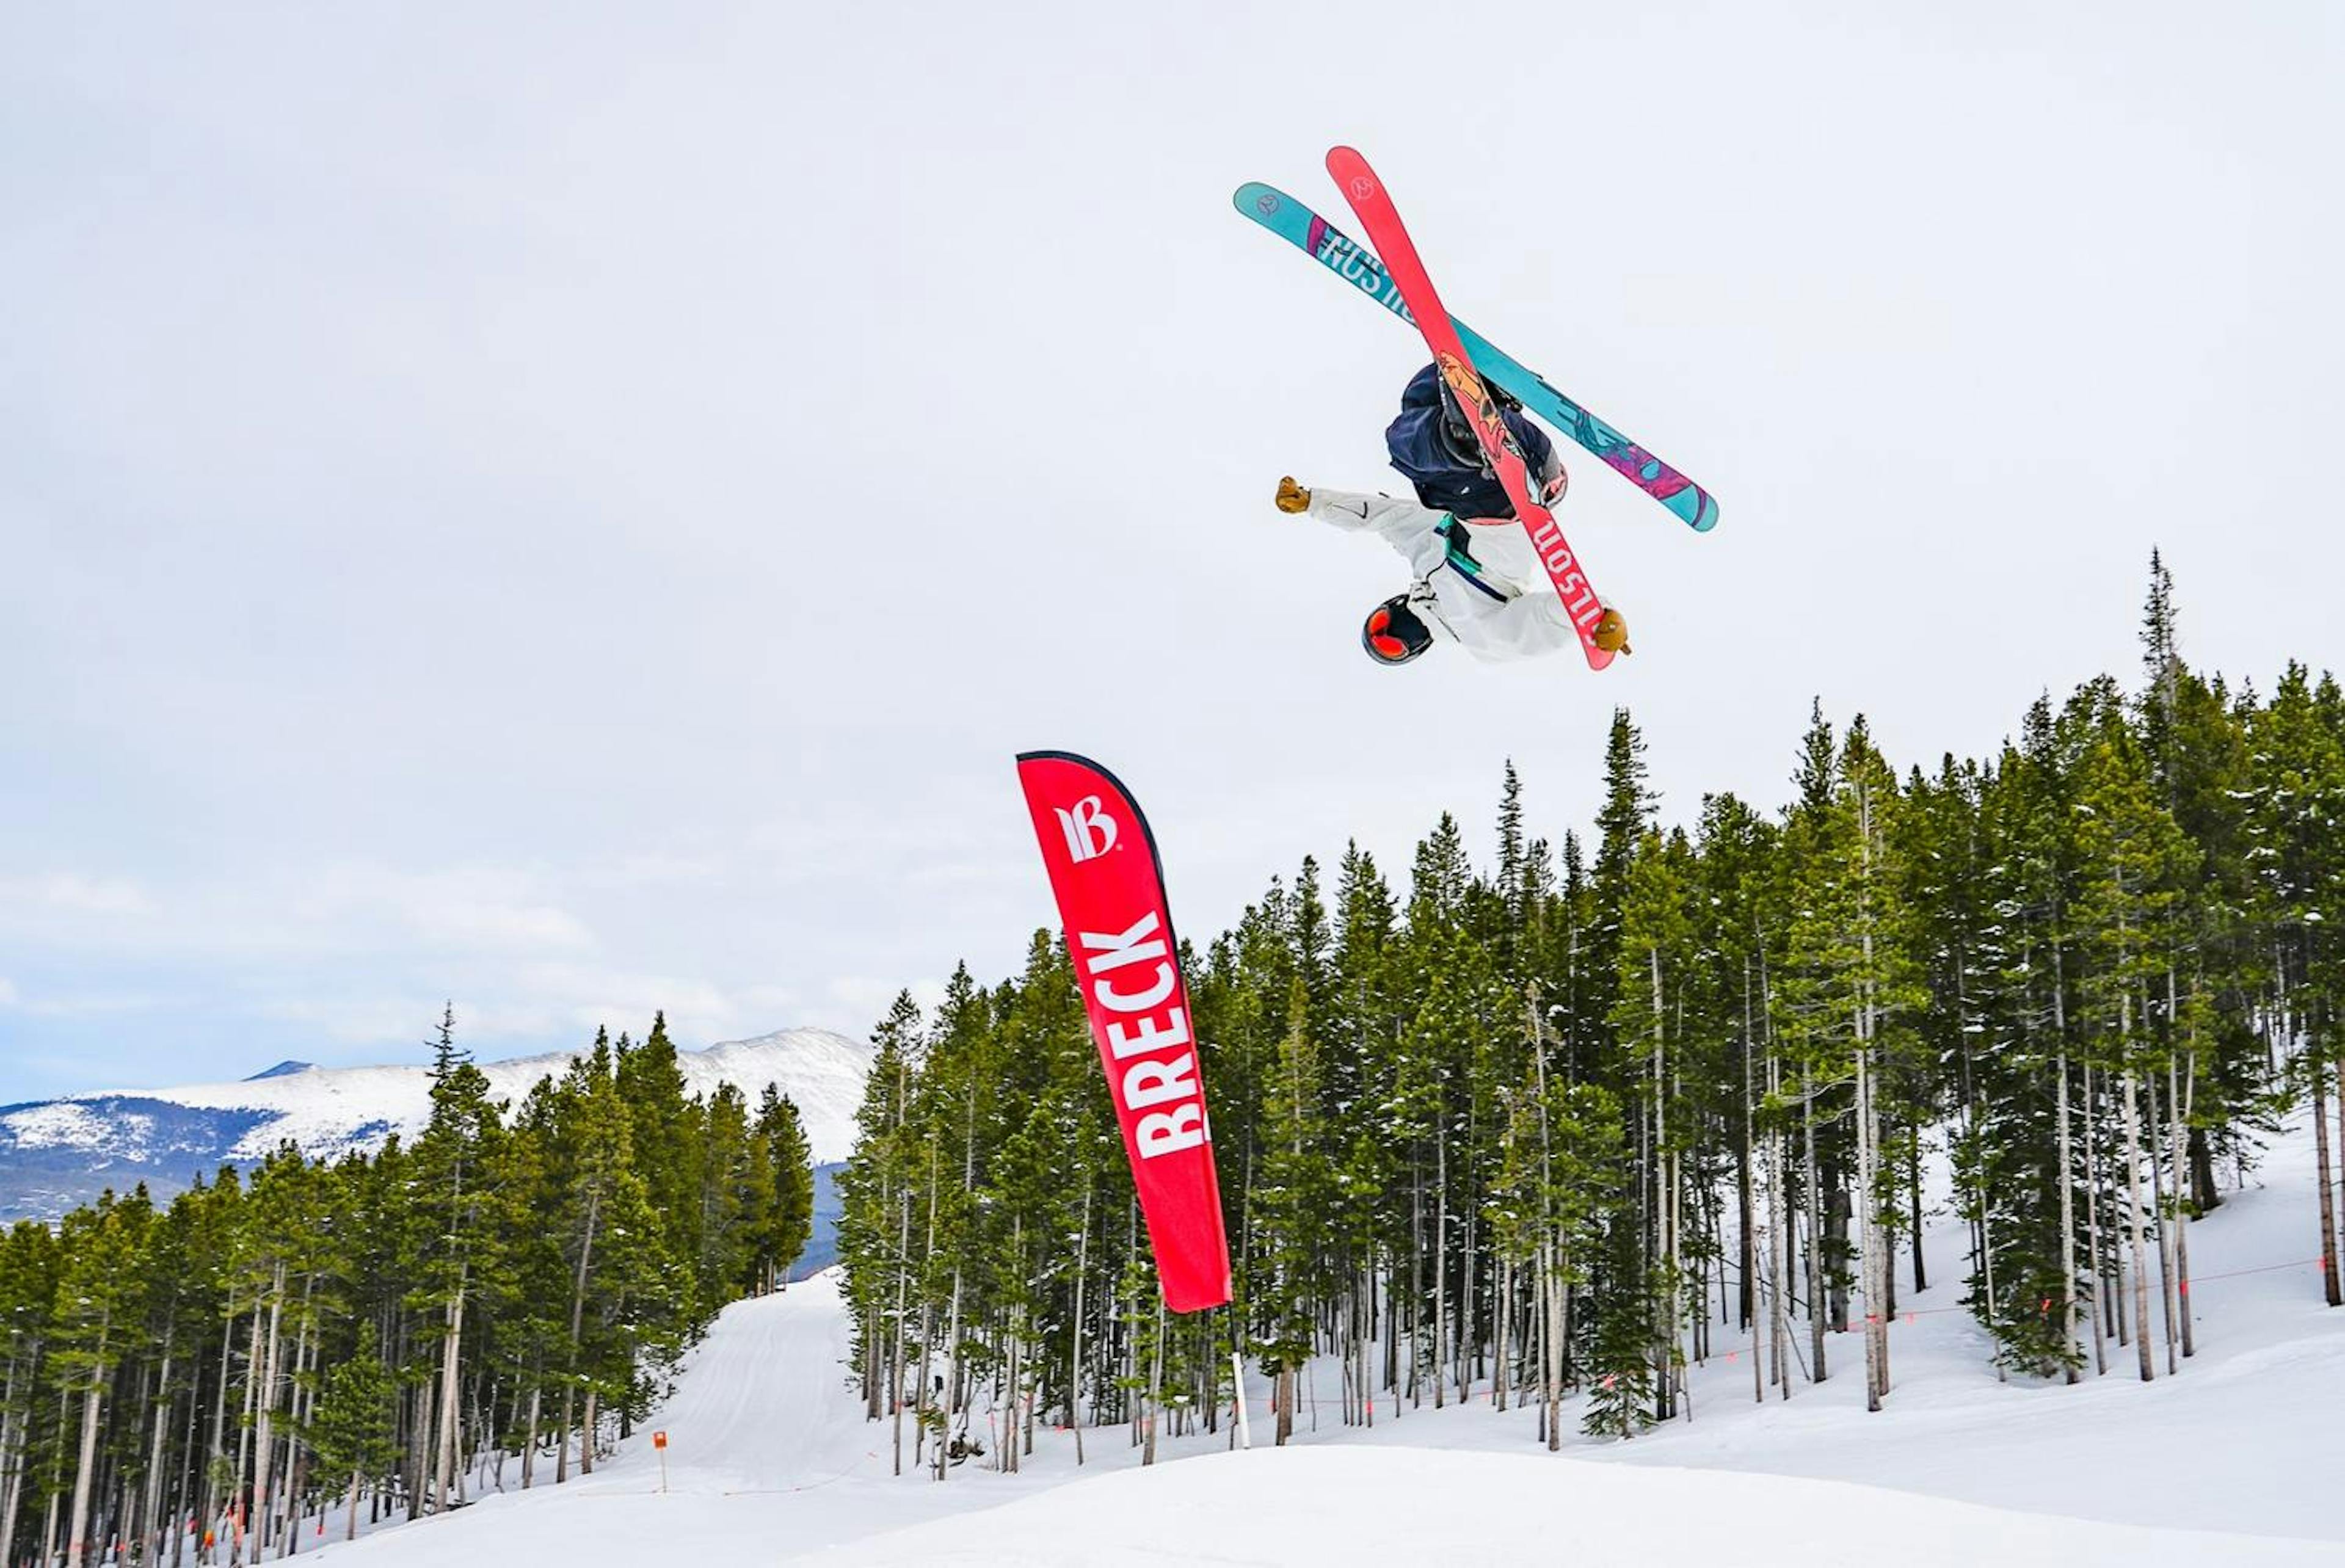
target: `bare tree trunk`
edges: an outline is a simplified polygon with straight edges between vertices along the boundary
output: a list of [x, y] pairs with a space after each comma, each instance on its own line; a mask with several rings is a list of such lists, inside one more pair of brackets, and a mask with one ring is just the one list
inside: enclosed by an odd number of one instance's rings
[[264, 1362], [256, 1401], [254, 1444], [254, 1471], [250, 1536], [253, 1561], [258, 1562], [269, 1541], [272, 1465], [274, 1454], [273, 1430], [282, 1337], [282, 1309], [287, 1283], [285, 1266], [280, 1261], [273, 1270]]
[[230, 1535], [229, 1560], [231, 1565], [240, 1563], [247, 1520], [245, 1483], [249, 1472], [250, 1446], [254, 1410], [262, 1368], [262, 1351], [265, 1319], [261, 1310], [261, 1291], [257, 1288], [252, 1306], [236, 1457], [230, 1491], [226, 1502], [226, 1511], [236, 1520]]
[[[1783, 1136], [1780, 1128], [1771, 1128], [1766, 1144], [1769, 1252], [1768, 1314], [1769, 1318], [1770, 1375], [1785, 1401], [1791, 1397], [1791, 1382], [1785, 1366], [1790, 1338], [1786, 1297], [1789, 1259], [1784, 1221], [1789, 1213], [1783, 1188]], [[1768, 1065], [1771, 1098], [1780, 1093], [1780, 1068], [1771, 1054]]]
[[1805, 1190], [1809, 1219], [1807, 1258], [1810, 1288], [1809, 1307], [1813, 1371], [1812, 1381], [1821, 1382], [1827, 1379], [1823, 1300], [1824, 1285], [1822, 1259], [1823, 1217], [1814, 1143], [1813, 1083], [1804, 1067], [1802, 1074]]
[[909, 1185], [898, 1192], [899, 1219], [895, 1310], [889, 1333], [889, 1363], [888, 1374], [888, 1397], [893, 1426], [893, 1474], [901, 1475], [903, 1469], [903, 1408], [902, 1389], [905, 1356], [906, 1300], [909, 1272], [909, 1237], [910, 1194]]
[[[199, 1363], [191, 1368], [191, 1380], [187, 1404], [187, 1415], [181, 1441], [178, 1491], [172, 1514], [174, 1525], [170, 1558], [172, 1568], [182, 1568], [188, 1539], [202, 1514], [198, 1505], [199, 1492], [195, 1460], [201, 1414]], [[223, 1327], [223, 1341], [232, 1335], [232, 1322]], [[0, 1562], [7, 1561], [5, 1551], [0, 1551]]]
[[1867, 1032], [1860, 1017], [1858, 1047], [1855, 1054], [1856, 1083], [1857, 1193], [1854, 1206], [1859, 1228], [1859, 1265], [1863, 1277], [1866, 1374], [1866, 1410], [1878, 1412], [1886, 1375], [1880, 1349], [1885, 1337], [1884, 1312], [1886, 1308], [1878, 1258], [1878, 1228], [1874, 1199], [1873, 1136]]
[[1757, 1360], [1761, 1313], [1756, 1223], [1758, 1212], [1755, 1118], [1756, 1106], [1752, 1056], [1757, 1045], [1753, 1027], [1750, 963], [1743, 965], [1743, 1027], [1741, 1037], [1742, 1098], [1742, 1136], [1738, 1157], [1737, 1178], [1740, 1278], [1738, 1294], [1742, 1324], [1751, 1338], [1753, 1358]]
[[2108, 1369], [2106, 1348], [2106, 1293], [2103, 1283], [2105, 1241], [2098, 1222], [2098, 1206], [2097, 1108], [2093, 1069], [2088, 1060], [2083, 1067], [2084, 1112], [2086, 1119], [2086, 1243], [2091, 1277], [2089, 1308], [2093, 1324], [2096, 1375], [2106, 1375]]
[[86, 1561], [86, 1533], [88, 1527], [105, 1378], [103, 1371], [93, 1368], [84, 1396], [77, 1464], [68, 1525], [65, 1568], [82, 1568]]
[[573, 1360], [572, 1377], [565, 1381], [562, 1415], [557, 1444], [556, 1485], [566, 1482], [569, 1468], [569, 1436], [577, 1370], [575, 1360], [581, 1346], [584, 1308], [593, 1254], [598, 1233], [601, 1193], [599, 1188], [588, 1193], [578, 1260], [574, 1274], [574, 1292], [569, 1320], [569, 1345]]
[[[1067, 1424], [1073, 1436], [1076, 1462], [1079, 1467], [1084, 1462], [1081, 1426], [1077, 1414], [1081, 1376], [1084, 1287], [1086, 1282], [1089, 1232], [1093, 1185], [1086, 1172], [1082, 1215], [1080, 1233], [1071, 1332], [1070, 1377], [1067, 1399]], [[1237, 1398], [1244, 1399], [1243, 1387], [1237, 1389]]]
[[2144, 1086], [2147, 1098], [2147, 1117], [2144, 1129], [2148, 1153], [2155, 1239], [2159, 1265], [2162, 1324], [2169, 1377], [2178, 1371], [2178, 1336], [2173, 1229], [2167, 1215], [2157, 1134], [2160, 1111], [2157, 1080], [2153, 1075]]
[[962, 1270], [957, 1266], [953, 1274], [946, 1343], [944, 1381], [941, 1412], [942, 1423], [938, 1435], [936, 1456], [938, 1482], [949, 1479], [951, 1423], [959, 1401], [959, 1328], [962, 1290]]
[[2313, 1124], [2316, 1136], [2317, 1178], [2319, 1195], [2320, 1250], [2325, 1301], [2330, 1308], [2345, 1304], [2345, 1295], [2340, 1295], [2340, 1271], [2337, 1254], [2331, 1158], [2327, 1113], [2326, 1075], [2318, 1062], [2308, 1064], [2313, 1096]]
[[[159, 1525], [164, 1492], [164, 1457], [168, 1419], [172, 1406], [169, 1381], [172, 1364], [172, 1331], [167, 1331], [165, 1350], [157, 1380], [147, 1475], [140, 1502], [138, 1528], [134, 1532], [143, 1542], [152, 1537], [140, 1554], [143, 1561], [154, 1561], [159, 1554], [162, 1535]], [[5, 1452], [5, 1442], [0, 1442], [0, 1453]], [[0, 1563], [5, 1563], [5, 1556], [0, 1553]]]
[[1549, 1452], [1558, 1451], [1563, 1347], [1568, 1310], [1564, 1277], [1565, 1236], [1553, 1209], [1552, 1147], [1545, 1067], [1549, 1034], [1540, 1012], [1538, 987], [1534, 982], [1528, 994], [1535, 1092], [1538, 1097], [1541, 1148], [1539, 1197], [1541, 1219], [1538, 1249], [1536, 1296], [1539, 1311], [1541, 1426]]
[[1761, 1292], [1758, 1279], [1756, 1225], [1758, 1210], [1754, 1085], [1751, 1057], [1754, 1047], [1750, 966], [1746, 960], [1743, 976], [1742, 1087], [1742, 1137], [1738, 1163], [1738, 1209], [1740, 1273], [1739, 1303], [1752, 1363], [1754, 1402], [1763, 1404], [1765, 1399], [1761, 1344]]
[[16, 1415], [16, 1391], [20, 1378], [30, 1382], [38, 1356], [38, 1342], [30, 1350], [11, 1354], [4, 1393], [0, 1391], [0, 1564], [11, 1563], [25, 1463], [25, 1419]]
[[[2188, 1124], [2195, 1097], [2195, 1051], [2186, 1052], [2182, 1080], [2178, 1092], [2170, 1083], [2169, 1102], [2174, 1108], [2174, 1155], [2178, 1197], [2182, 1189], [2184, 1164], [2188, 1148]], [[2188, 1251], [2190, 1215], [2187, 1210], [2178, 1210], [2176, 1231], [2177, 1287], [2181, 1305], [2182, 1355], [2187, 1359], [2195, 1355], [2195, 1333], [2189, 1293], [2190, 1272]]]
[[[1151, 1360], [1151, 1370], [1148, 1386], [1144, 1391], [1145, 1428], [1142, 1465], [1152, 1465], [1156, 1460], [1159, 1418], [1159, 1403], [1165, 1330], [1163, 1300], [1160, 1290], [1156, 1304], [1156, 1334]], [[1286, 1394], [1281, 1403], [1282, 1443], [1285, 1430], [1291, 1429], [1293, 1411], [1291, 1375], [1291, 1370], [1285, 1375]]]
[[[43, 1556], [56, 1556], [58, 1552], [57, 1531], [58, 1512], [64, 1495], [62, 1482], [63, 1448], [61, 1443], [53, 1451], [52, 1472], [39, 1547]], [[57, 1424], [60, 1432], [71, 1411], [71, 1390], [60, 1389]]]
[[456, 1292], [444, 1307], [438, 1425], [432, 1485], [435, 1510], [446, 1510], [455, 1485], [461, 1405], [458, 1385], [468, 1266], [461, 1269]]
[[1406, 1377], [1408, 1401], [1413, 1405], [1419, 1402], [1419, 1367], [1421, 1361], [1421, 1318], [1424, 1281], [1423, 1260], [1423, 1206], [1421, 1149], [1412, 1150], [1412, 1208], [1410, 1230], [1411, 1254], [1408, 1301], [1408, 1356]]
[[556, 1463], [555, 1484], [559, 1486], [567, 1481], [569, 1467], [569, 1442], [574, 1407], [574, 1389], [565, 1382], [560, 1417], [554, 1434], [556, 1438]]
[[46, 1509], [39, 1549], [43, 1556], [56, 1556], [58, 1552], [56, 1534], [57, 1517], [62, 1497], [61, 1492], [51, 1491]]
[[1493, 1320], [1495, 1364], [1492, 1380], [1492, 1409], [1501, 1412], [1507, 1409], [1507, 1393], [1509, 1378], [1509, 1353], [1511, 1268], [1508, 1259], [1501, 1255], [1493, 1259], [1494, 1306]]
[[[2123, 1113], [2127, 1148], [2127, 1197], [2129, 1214], [2129, 1242], [2133, 1272], [2134, 1327], [2141, 1381], [2152, 1381], [2156, 1373], [2149, 1338], [2149, 1316], [2144, 1242], [2136, 1076], [2130, 1068], [2123, 1075]], [[2124, 1031], [2129, 1045], [2129, 1027]], [[2129, 1011], [2129, 1000], [2124, 1005]]]
[[2069, 1110], [2069, 1077], [2065, 1049], [2056, 1056], [2057, 1092], [2057, 1148], [2058, 1151], [2062, 1280], [2062, 1334], [2065, 1381], [2073, 1385], [2081, 1377], [2076, 1363], [2082, 1357], [2076, 1342], [2076, 1294], [2075, 1259], [2074, 1173]]
[[1680, 1250], [1678, 1235], [1676, 1158], [1667, 1143], [1667, 1101], [1670, 1083], [1666, 1075], [1664, 989], [1658, 946], [1649, 947], [1649, 971], [1653, 1015], [1650, 1067], [1653, 1103], [1653, 1164], [1657, 1183], [1655, 1219], [1665, 1270], [1655, 1348], [1659, 1363], [1655, 1383], [1657, 1415], [1664, 1420], [1676, 1412], [1676, 1377], [1682, 1305], [1680, 1291]]
[[[529, 1397], [528, 1413], [525, 1424], [525, 1441], [521, 1458], [522, 1486], [524, 1491], [533, 1487], [536, 1455], [541, 1431], [543, 1387], [533, 1380]], [[533, 1380], [539, 1375], [533, 1367]]]
[[[1456, 1374], [1457, 1379], [1459, 1402], [1464, 1405], [1471, 1402], [1474, 1357], [1479, 1344], [1476, 1314], [1475, 1275], [1477, 1232], [1475, 1209], [1469, 1205], [1463, 1218], [1464, 1235], [1461, 1259], [1461, 1286]], [[1469, 1168], [1467, 1178], [1469, 1190], [1475, 1190], [1475, 1172]], [[1470, 1117], [1467, 1148], [1469, 1156], [1473, 1148]]]
[[1384, 1346], [1384, 1385], [1389, 1391], [1393, 1419], [1397, 1421], [1401, 1414], [1403, 1382], [1399, 1357], [1402, 1310], [1399, 1260], [1396, 1255], [1389, 1262], [1385, 1274], [1386, 1300]]
[[[2336, 1065], [2338, 1100], [2337, 1120], [2340, 1155], [2345, 1157], [2345, 1053], [2340, 1053]], [[2332, 1272], [2337, 1250], [2332, 1247], [2329, 1254], [2332, 1263]], [[2323, 1187], [2324, 1201], [2328, 1199], [2330, 1189], [2325, 1181]], [[2187, 1339], [2185, 1354], [2191, 1353]], [[2332, 1297], [2330, 1305], [2338, 1305], [2339, 1301]]]
[[1436, 1192], [1435, 1229], [1433, 1234], [1435, 1333], [1431, 1373], [1436, 1410], [1445, 1408], [1449, 1318], [1447, 1297], [1447, 1251], [1448, 1198], [1446, 1171], [1447, 1128], [1436, 1125], [1435, 1138], [1436, 1159]]

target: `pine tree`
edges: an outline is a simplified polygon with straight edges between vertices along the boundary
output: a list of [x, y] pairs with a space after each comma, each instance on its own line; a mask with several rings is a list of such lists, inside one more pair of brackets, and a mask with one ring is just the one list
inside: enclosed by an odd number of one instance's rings
[[346, 1477], [347, 1540], [356, 1539], [360, 1489], [371, 1483], [381, 1484], [399, 1459], [393, 1416], [396, 1384], [388, 1368], [381, 1362], [375, 1325], [362, 1321], [351, 1353], [327, 1369], [314, 1414], [305, 1426], [306, 1438], [315, 1452], [321, 1472], [328, 1478]]
[[1694, 930], [1687, 913], [1692, 888], [1691, 849], [1683, 835], [1646, 832], [1630, 864], [1620, 913], [1617, 1000], [1610, 1017], [1621, 1054], [1617, 1079], [1636, 1108], [1640, 1168], [1647, 1173], [1635, 1218], [1640, 1242], [1635, 1272], [1656, 1304], [1650, 1348], [1655, 1420], [1670, 1420], [1679, 1402], [1686, 1282], [1683, 1162], [1693, 1141], [1680, 1077], [1684, 1000], [1680, 991], [1695, 967]]
[[2155, 1376], [2147, 1301], [2148, 1277], [2143, 1243], [2152, 1209], [2143, 1168], [2145, 1152], [2139, 1105], [2146, 1078], [2163, 1075], [2162, 1043], [2149, 1028], [2148, 987], [2164, 973], [2178, 936], [2174, 915], [2181, 884], [2195, 871], [2195, 853], [2152, 792], [2147, 765], [2131, 732], [2113, 713], [2082, 760], [2078, 846], [2084, 876], [2078, 922], [2096, 961], [2084, 991], [2100, 1034], [2093, 1050], [2096, 1065], [2120, 1084], [2126, 1223], [2133, 1285], [2133, 1330], [2142, 1380]]
[[409, 1306], [437, 1318], [436, 1391], [431, 1401], [433, 1436], [421, 1494], [437, 1510], [455, 1504], [462, 1411], [461, 1397], [465, 1316], [476, 1272], [493, 1272], [501, 1266], [493, 1252], [502, 1229], [496, 1217], [502, 1136], [499, 1108], [489, 1100], [489, 1079], [454, 1043], [452, 1004], [444, 1012], [434, 1046], [431, 1118], [414, 1149], [414, 1170], [421, 1198], [415, 1215]]
[[748, 1239], [754, 1261], [753, 1275], [758, 1289], [771, 1289], [805, 1250], [812, 1233], [816, 1179], [808, 1143], [796, 1103], [769, 1084], [763, 1092], [754, 1131], [754, 1143], [770, 1177], [771, 1200]]
[[1262, 1248], [1249, 1303], [1252, 1315], [1262, 1327], [1256, 1342], [1264, 1372], [1274, 1380], [1275, 1442], [1283, 1447], [1293, 1432], [1299, 1371], [1315, 1350], [1315, 1309], [1334, 1285], [1324, 1269], [1327, 1231], [1333, 1221], [1335, 1175], [1323, 1108], [1318, 1046], [1311, 1029], [1306, 986], [1299, 976], [1291, 983], [1285, 1031], [1279, 1047], [1267, 1102], [1264, 1180], [1257, 1199]]

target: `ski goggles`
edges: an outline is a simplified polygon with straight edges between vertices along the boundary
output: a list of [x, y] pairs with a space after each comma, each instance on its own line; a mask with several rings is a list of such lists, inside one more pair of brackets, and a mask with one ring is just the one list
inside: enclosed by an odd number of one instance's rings
[[1387, 602], [1373, 610], [1363, 625], [1363, 645], [1377, 662], [1393, 664], [1403, 663], [1421, 654], [1431, 642], [1426, 628], [1415, 616]]

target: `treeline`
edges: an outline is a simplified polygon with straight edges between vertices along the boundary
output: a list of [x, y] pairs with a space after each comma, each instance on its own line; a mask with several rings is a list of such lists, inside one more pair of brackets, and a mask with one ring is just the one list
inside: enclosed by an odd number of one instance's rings
[[460, 1505], [480, 1488], [533, 1483], [549, 1457], [559, 1482], [645, 1409], [679, 1355], [729, 1299], [775, 1289], [811, 1231], [813, 1175], [796, 1107], [769, 1085], [754, 1108], [734, 1087], [690, 1098], [662, 1019], [640, 1044], [604, 1038], [514, 1106], [490, 1100], [488, 1078], [454, 1046], [452, 1009], [438, 1030], [429, 1123], [411, 1145], [394, 1136], [378, 1154], [311, 1161], [289, 1143], [248, 1173], [230, 1168], [161, 1206], [142, 1187], [74, 1211], [56, 1227], [25, 1221], [0, 1239], [0, 1320], [7, 1337], [0, 1400], [0, 1563], [239, 1563], [289, 1555], [333, 1524], [349, 1536], [360, 1518], [409, 1517]]
[[[1687, 1361], [1747, 1351], [1755, 1398], [1786, 1397], [1857, 1361], [1873, 1409], [1893, 1387], [1888, 1341], [1901, 1291], [1953, 1269], [2005, 1376], [2176, 1371], [2191, 1351], [2187, 1220], [2218, 1206], [2279, 1114], [2309, 1097], [2320, 1138], [2328, 1300], [2337, 1303], [2326, 1113], [2345, 977], [2345, 696], [2292, 665], [2268, 696], [2190, 670], [2178, 654], [2171, 582], [2153, 557], [2141, 691], [2105, 678], [2033, 705], [1996, 755], [1896, 770], [1857, 716], [1837, 730], [1818, 712], [1792, 754], [1791, 799], [1772, 811], [1718, 793], [1683, 824], [1661, 823], [1629, 714], [1615, 713], [1594, 834], [1533, 838], [1513, 768], [1503, 779], [1494, 865], [1473, 865], [1458, 823], [1445, 814], [1396, 888], [1366, 852], [1346, 849], [1333, 883], [1308, 859], [1202, 952], [1184, 948], [1237, 1280], [1232, 1310], [1167, 1323], [1064, 948], [1038, 932], [1022, 975], [986, 990], [959, 972], [931, 1018], [901, 997], [884, 1024], [843, 1193], [841, 1245], [867, 1413], [893, 1421], [898, 1460], [933, 1467], [988, 1443], [1013, 1469], [1035, 1422], [1132, 1421], [1132, 1441], [1226, 1418], [1233, 1347], [1270, 1378], [1280, 1440], [1297, 1418], [1298, 1367], [1315, 1354], [1335, 1359], [1334, 1419], [1355, 1423], [1468, 1396], [1535, 1405], [1550, 1447], [1572, 1395], [1588, 1432], [1624, 1437], [1682, 1411]], [[1924, 1171], [1951, 1169], [1960, 1255], [1924, 1247]]]

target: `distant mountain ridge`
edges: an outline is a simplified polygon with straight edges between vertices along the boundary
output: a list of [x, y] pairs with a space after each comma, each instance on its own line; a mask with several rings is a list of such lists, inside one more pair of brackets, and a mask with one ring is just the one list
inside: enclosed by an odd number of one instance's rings
[[[240, 1082], [93, 1092], [0, 1107], [0, 1223], [25, 1218], [53, 1219], [110, 1187], [121, 1192], [144, 1180], [158, 1199], [175, 1194], [222, 1165], [256, 1162], [289, 1138], [313, 1158], [378, 1148], [393, 1131], [411, 1138], [428, 1121], [430, 1077], [425, 1066], [325, 1067], [288, 1060]], [[730, 1082], [754, 1105], [769, 1082], [796, 1102], [817, 1166], [843, 1162], [850, 1148], [871, 1048], [827, 1029], [797, 1028], [677, 1053], [687, 1094], [706, 1094]], [[561, 1074], [581, 1052], [556, 1052], [481, 1065], [493, 1097], [517, 1103], [541, 1077]]]

